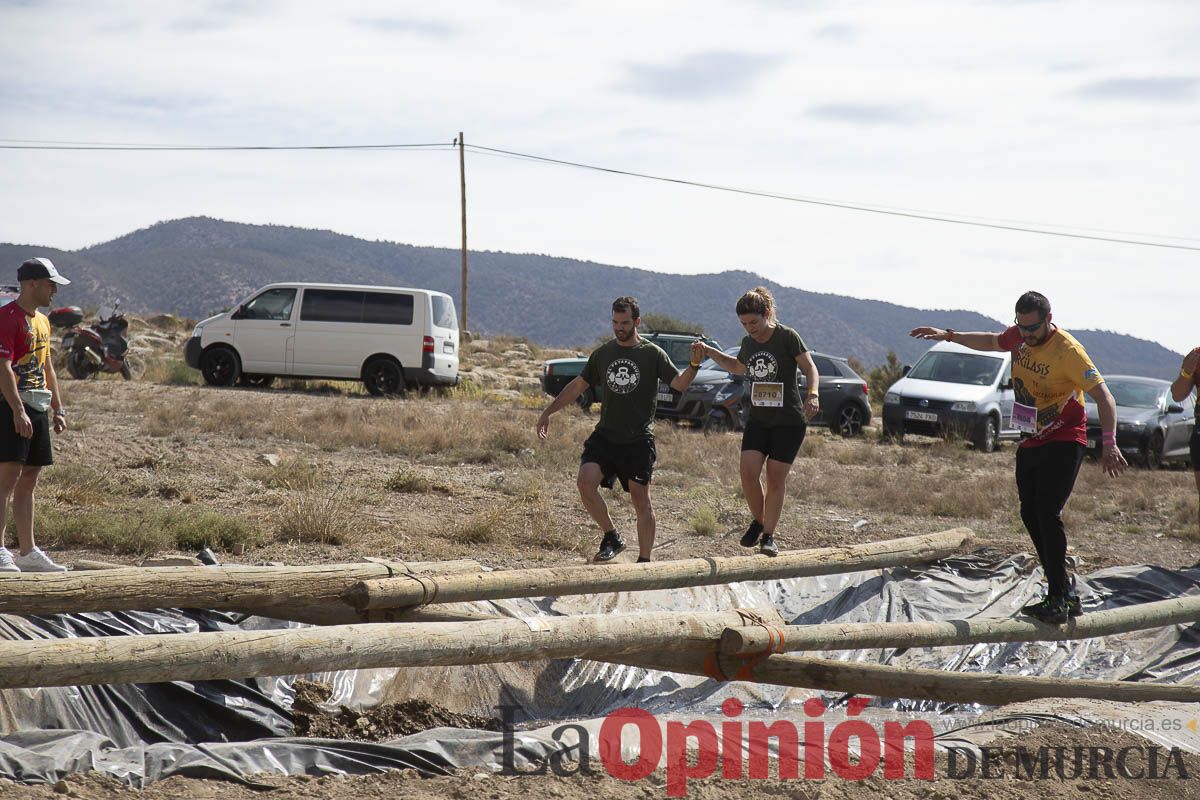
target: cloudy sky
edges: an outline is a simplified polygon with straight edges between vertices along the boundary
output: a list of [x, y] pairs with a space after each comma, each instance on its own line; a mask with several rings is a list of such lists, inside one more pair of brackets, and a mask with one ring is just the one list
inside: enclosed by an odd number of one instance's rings
[[[691, 0], [676, 2], [480, 0], [452, 5], [410, 2], [0, 0], [0, 139], [202, 145], [448, 144], [461, 129], [467, 143], [606, 167], [785, 195], [1200, 248], [1200, 2], [913, 0]], [[1200, 343], [1200, 252], [970, 227], [707, 190], [473, 152], [467, 155], [470, 244], [476, 249], [545, 253], [683, 274], [747, 268], [786, 285], [928, 308], [970, 308], [1007, 321], [1019, 292], [1034, 287], [1049, 295], [1063, 327], [1111, 329], [1160, 342], [1179, 352]], [[391, 151], [154, 153], [0, 150], [0, 240], [80, 248], [163, 220], [201, 214], [237, 221], [323, 228], [372, 239], [451, 247], [459, 243], [458, 158], [451, 149]]]

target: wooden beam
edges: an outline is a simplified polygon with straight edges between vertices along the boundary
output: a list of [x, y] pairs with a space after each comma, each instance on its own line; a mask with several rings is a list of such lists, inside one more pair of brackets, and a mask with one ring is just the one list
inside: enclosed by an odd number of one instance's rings
[[590, 565], [513, 570], [456, 575], [402, 577], [365, 580], [352, 590], [345, 599], [359, 609], [402, 608], [433, 604], [525, 597], [559, 596], [626, 591], [644, 591], [841, 573], [926, 562], [949, 556], [961, 548], [973, 535], [968, 528], [956, 528], [938, 533], [849, 546], [785, 552], [776, 557], [753, 556], [697, 558], [641, 564]]
[[[682, 652], [698, 650], [715, 652], [722, 630], [746, 622], [748, 613], [731, 611], [711, 613], [663, 613], [447, 622], [353, 625], [291, 629], [42, 640], [0, 641], [0, 688], [156, 682], [284, 675], [351, 669], [474, 664], [580, 656], [592, 658], [643, 650]], [[756, 612], [776, 625], [783, 622], [774, 609]]]
[[[186, 567], [124, 568], [82, 572], [0, 574], [0, 613], [38, 615], [94, 611], [145, 610], [164, 608], [199, 608], [264, 613], [269, 616], [308, 606], [342, 606], [353, 612], [340, 597], [350, 588], [365, 579], [387, 577], [408, 570], [415, 574], [448, 573], [481, 570], [478, 562], [466, 559], [442, 562], [392, 562], [378, 561], [349, 564], [301, 566], [253, 566], [231, 565]], [[285, 619], [300, 619], [294, 616], [281, 616]]]
[[1009, 676], [986, 673], [960, 673], [929, 669], [860, 663], [783, 654], [743, 657], [684, 653], [665, 655], [647, 653], [633, 656], [604, 657], [599, 660], [663, 671], [735, 680], [886, 698], [901, 698], [984, 704], [997, 706], [1020, 701], [1050, 698], [1087, 698], [1121, 702], [1176, 701], [1181, 702], [1200, 702], [1200, 685]]
[[728, 655], [774, 652], [849, 650], [881, 648], [959, 646], [979, 643], [1076, 640], [1184, 623], [1200, 621], [1200, 595], [1139, 604], [1118, 609], [1088, 613], [1061, 626], [1049, 625], [1023, 618], [979, 619], [934, 621], [791, 625], [772, 631], [765, 628], [732, 628], [722, 636], [721, 652]]

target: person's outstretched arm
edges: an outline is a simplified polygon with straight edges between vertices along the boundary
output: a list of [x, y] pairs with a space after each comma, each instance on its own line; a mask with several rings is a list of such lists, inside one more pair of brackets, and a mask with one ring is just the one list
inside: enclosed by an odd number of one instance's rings
[[723, 352], [700, 341], [701, 351], [704, 357], [711, 358], [723, 369], [734, 375], [742, 375], [746, 374], [745, 365], [743, 364], [734, 357], [728, 355]]
[[1200, 347], [1194, 348], [1184, 357], [1179, 374], [1171, 385], [1172, 398], [1177, 402], [1182, 402], [1190, 393], [1195, 382], [1194, 374], [1200, 363]]
[[999, 352], [1005, 350], [999, 343], [999, 334], [983, 332], [959, 332], [952, 329], [942, 329], [926, 326], [913, 329], [909, 335], [914, 338], [941, 341], [949, 341], [975, 350]]

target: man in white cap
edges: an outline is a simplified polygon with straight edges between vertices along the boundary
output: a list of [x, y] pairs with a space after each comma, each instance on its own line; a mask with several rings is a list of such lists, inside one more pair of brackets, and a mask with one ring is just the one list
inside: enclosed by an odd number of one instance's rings
[[54, 461], [49, 430], [62, 434], [66, 426], [66, 416], [52, 362], [49, 357], [50, 329], [48, 318], [37, 309], [49, 305], [59, 285], [70, 284], [47, 258], [33, 258], [23, 263], [18, 270], [20, 293], [16, 300], [0, 308], [0, 392], [11, 414], [0, 413], [0, 538], [5, 530], [10, 496], [20, 552], [15, 555], [0, 543], [0, 572], [60, 572], [65, 570], [35, 545], [33, 528], [34, 514], [34, 490], [41, 469]]

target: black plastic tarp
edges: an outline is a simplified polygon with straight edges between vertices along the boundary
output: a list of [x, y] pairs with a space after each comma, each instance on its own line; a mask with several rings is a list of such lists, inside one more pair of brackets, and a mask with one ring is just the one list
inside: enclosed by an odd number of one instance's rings
[[[23, 781], [53, 781], [75, 771], [101, 770], [137, 786], [173, 774], [251, 781], [254, 774], [362, 773], [405, 766], [433, 773], [457, 767], [497, 768], [502, 750], [500, 733], [442, 728], [383, 743], [290, 738], [291, 678], [7, 690], [0, 695], [0, 776]], [[633, 705], [663, 717], [717, 718], [725, 698], [739, 697], [750, 715], [796, 714], [800, 703], [819, 692], [746, 683], [719, 683], [703, 678], [574, 659], [565, 660], [456, 667], [359, 670], [305, 676], [334, 686], [329, 705], [360, 709], [417, 696], [468, 713], [496, 715], [495, 705], [506, 704], [523, 726], [514, 751], [518, 764], [563, 747], [549, 732], [568, 719], [595, 729], [607, 712]], [[667, 610], [707, 610], [772, 606], [794, 623], [926, 620], [1010, 616], [1039, 593], [1040, 571], [1029, 555], [1000, 558], [985, 553], [945, 560], [929, 567], [865, 571], [852, 574], [663, 591], [517, 600], [466, 606], [519, 617]], [[1200, 625], [1177, 626], [1081, 641], [991, 644], [962, 647], [832, 652], [829, 658], [961, 671], [1194, 684], [1200, 667]], [[28, 617], [0, 616], [0, 637], [12, 639], [147, 635], [292, 626], [276, 620], [207, 611], [169, 610]], [[1200, 593], [1200, 567], [1176, 570], [1144, 566], [1105, 569], [1079, 578], [1086, 611]], [[977, 723], [995, 731], [1006, 710], [875, 697], [870, 714], [926, 718], [944, 736], [959, 740]], [[1024, 704], [1020, 718], [1054, 719], [1072, 724], [1104, 721], [1115, 713], [1101, 704], [1065, 703]], [[1143, 708], [1120, 707], [1126, 715], [1178, 715], [1175, 704], [1151, 704]], [[1200, 739], [1183, 731], [1172, 743], [1200, 752]], [[824, 695], [825, 704], [835, 709], [846, 698]]]

